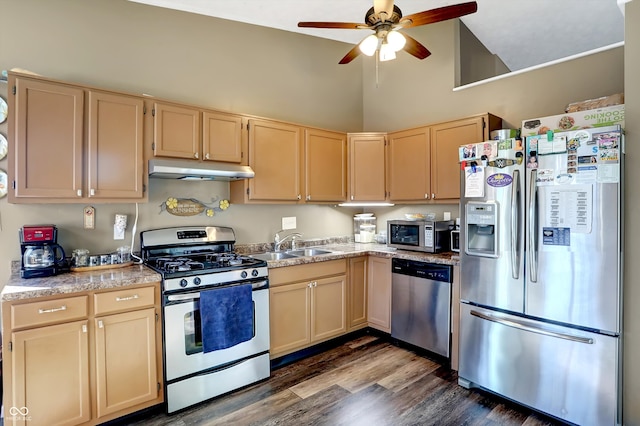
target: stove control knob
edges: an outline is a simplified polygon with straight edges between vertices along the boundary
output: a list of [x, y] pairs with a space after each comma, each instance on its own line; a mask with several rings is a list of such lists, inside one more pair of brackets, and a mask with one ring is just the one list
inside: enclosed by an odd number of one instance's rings
[[258, 274], [258, 270], [255, 269], [251, 271], [253, 272], [251, 273], [253, 277], [257, 277], [259, 273]]
[[188, 284], [187, 280], [183, 278], [184, 279], [181, 279], [179, 283], [181, 287], [186, 287]]
[[248, 274], [247, 273], [246, 271], [242, 271], [241, 274], [241, 276], [242, 278], [246, 278]]
[[201, 279], [199, 277], [195, 277], [193, 282], [194, 282], [195, 285], [200, 285], [201, 283]]

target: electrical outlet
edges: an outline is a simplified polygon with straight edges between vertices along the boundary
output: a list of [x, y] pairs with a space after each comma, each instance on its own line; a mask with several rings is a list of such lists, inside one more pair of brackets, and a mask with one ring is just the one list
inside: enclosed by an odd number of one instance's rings
[[282, 229], [284, 230], [295, 229], [297, 225], [296, 224], [296, 217], [283, 217], [282, 220]]
[[451, 220], [451, 213], [449, 212], [444, 212], [444, 220]]

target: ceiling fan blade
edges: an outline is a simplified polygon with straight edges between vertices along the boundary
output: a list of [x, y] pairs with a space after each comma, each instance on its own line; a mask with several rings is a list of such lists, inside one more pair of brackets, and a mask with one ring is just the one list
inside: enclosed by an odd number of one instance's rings
[[345, 64], [349, 63], [353, 60], [358, 56], [359, 56], [361, 52], [359, 48], [359, 45], [356, 45], [340, 60], [339, 64]]
[[406, 40], [406, 42], [403, 48], [406, 52], [410, 54], [419, 59], [424, 59], [432, 54], [431, 52], [419, 42], [411, 37], [403, 33]]
[[477, 3], [475, 1], [447, 6], [417, 13], [403, 17], [399, 22], [398, 25], [404, 28], [408, 28], [423, 25], [439, 22], [459, 17], [476, 12], [477, 10]]
[[369, 26], [361, 23], [351, 23], [329, 22], [299, 22], [297, 27], [306, 28], [317, 28], [340, 29], [371, 29]]
[[375, 14], [378, 15], [383, 12], [387, 15], [383, 19], [386, 20], [391, 17], [394, 10], [394, 0], [374, 0], [373, 5]]

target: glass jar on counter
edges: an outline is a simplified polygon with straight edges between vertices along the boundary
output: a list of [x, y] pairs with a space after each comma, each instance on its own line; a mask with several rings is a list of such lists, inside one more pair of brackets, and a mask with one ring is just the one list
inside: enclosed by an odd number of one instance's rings
[[75, 267], [85, 267], [90, 266], [89, 259], [89, 250], [85, 249], [75, 249], [72, 253], [72, 262]]
[[122, 246], [117, 249], [117, 252], [120, 258], [120, 263], [126, 263], [131, 261], [131, 250], [129, 246]]

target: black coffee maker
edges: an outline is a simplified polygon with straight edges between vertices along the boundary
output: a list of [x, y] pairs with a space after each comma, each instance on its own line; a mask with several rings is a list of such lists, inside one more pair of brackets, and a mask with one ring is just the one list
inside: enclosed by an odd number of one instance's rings
[[44, 277], [56, 275], [66, 270], [66, 264], [65, 253], [62, 247], [57, 244], [57, 227], [54, 225], [28, 225], [21, 228], [19, 232], [22, 256], [21, 278], [27, 278]]

